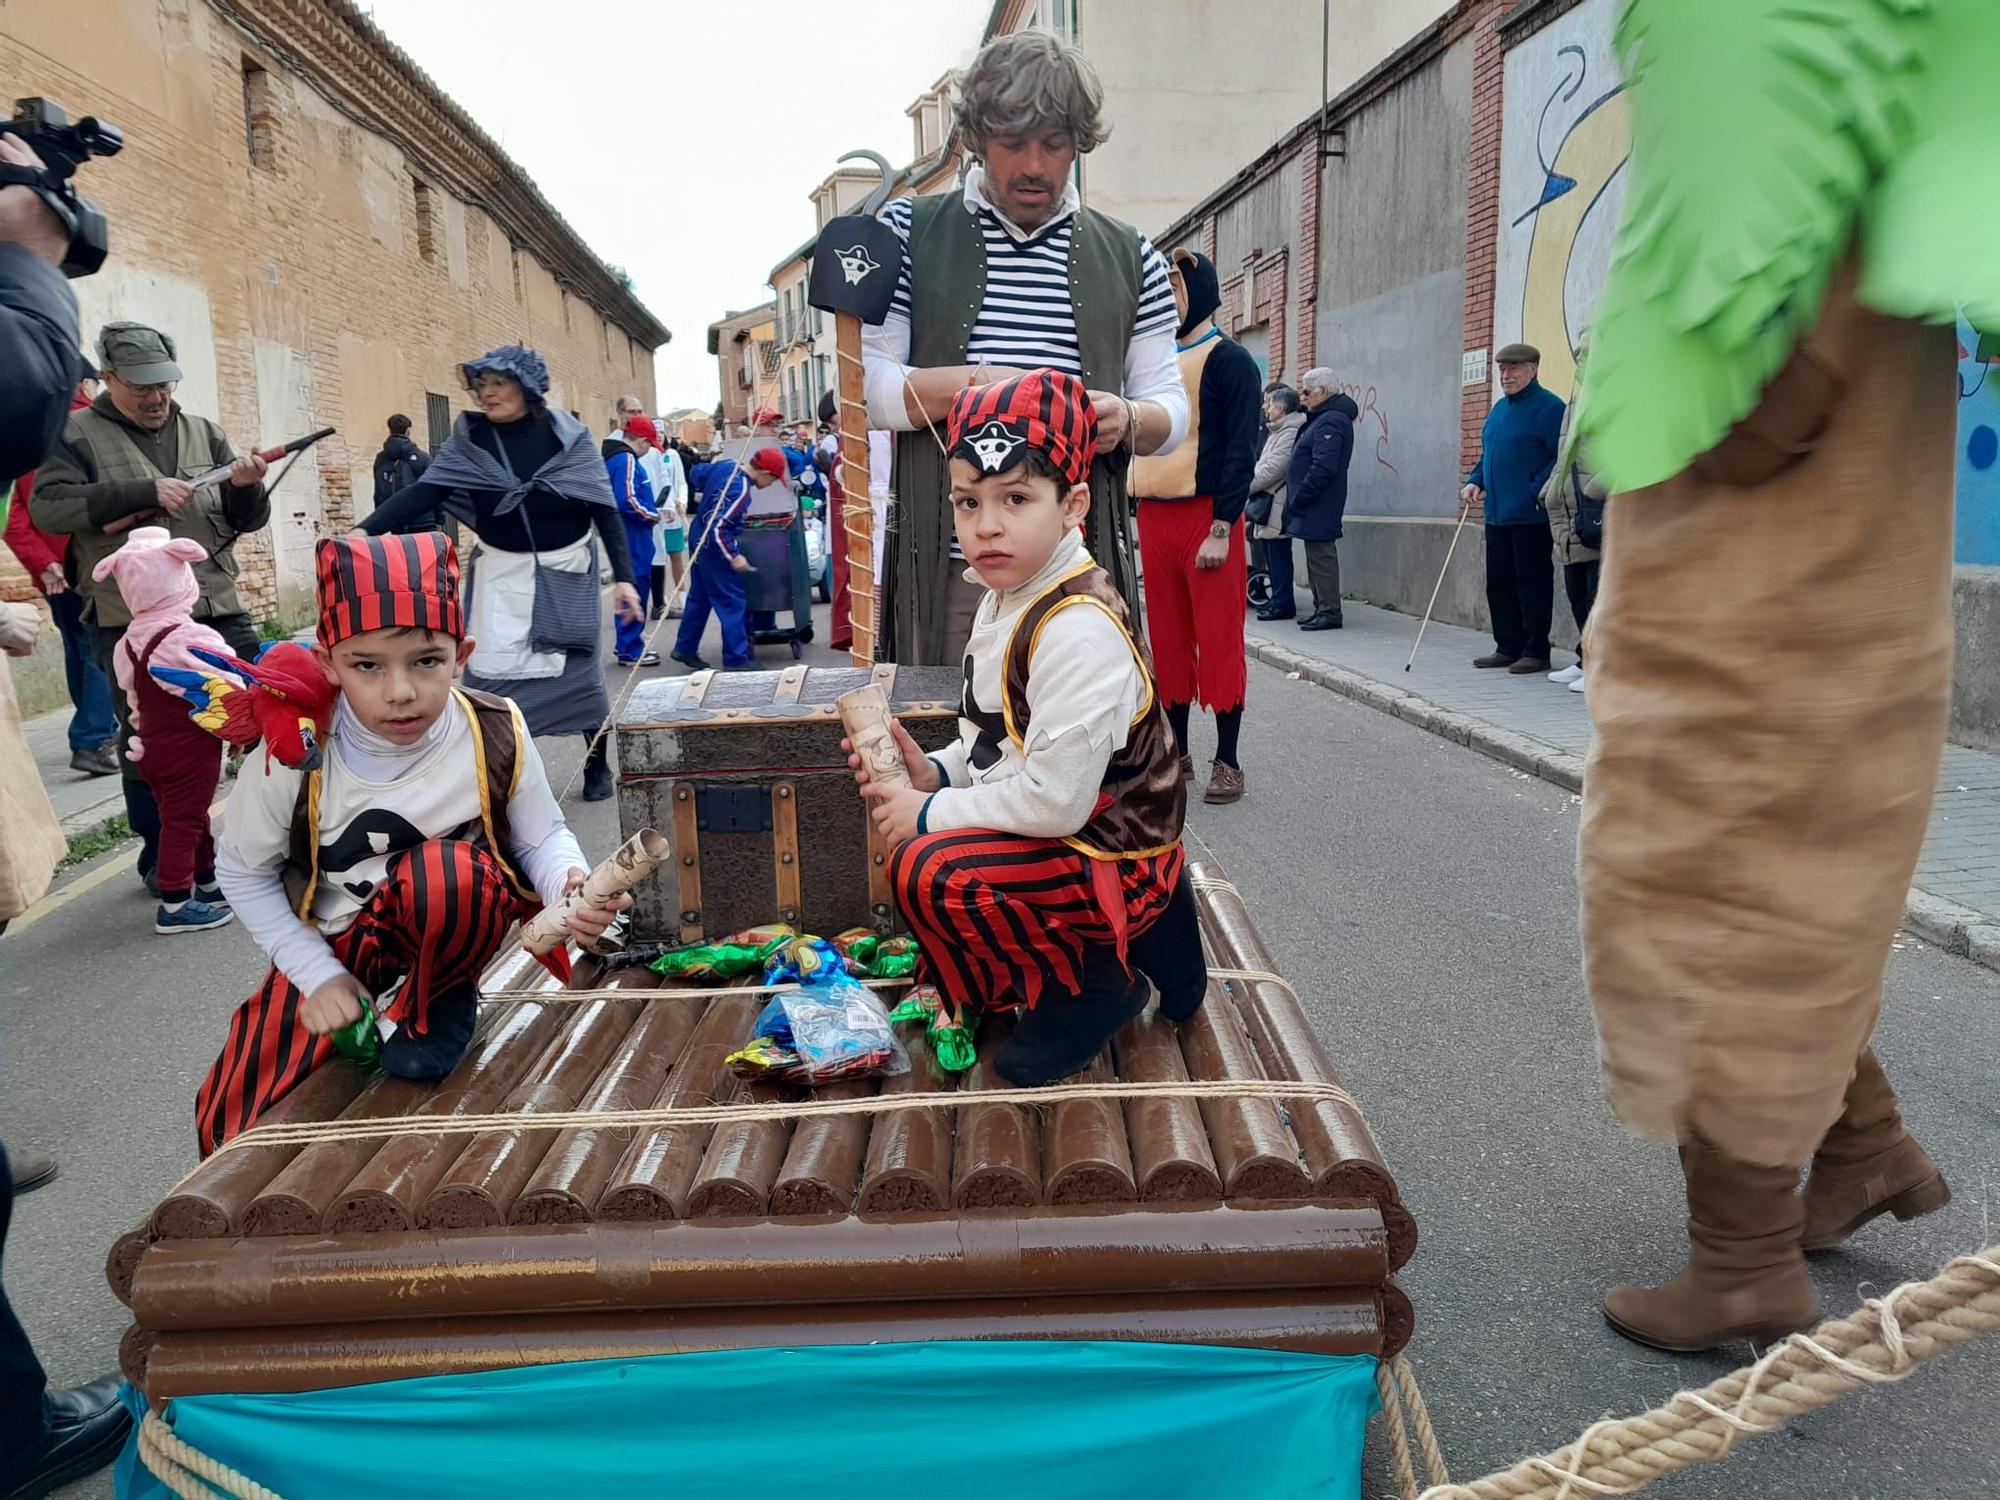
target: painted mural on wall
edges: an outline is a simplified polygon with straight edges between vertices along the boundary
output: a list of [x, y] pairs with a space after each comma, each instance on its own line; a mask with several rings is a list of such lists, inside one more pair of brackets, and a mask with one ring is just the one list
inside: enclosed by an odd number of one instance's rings
[[2000, 334], [1980, 335], [1961, 319], [1958, 328], [1958, 457], [1956, 559], [1961, 564], [2000, 565]]
[[1612, 41], [1618, 0], [1588, 0], [1508, 53], [1505, 63], [1500, 198], [1501, 232], [1496, 271], [1494, 347], [1523, 340], [1542, 350], [1542, 383], [1568, 400], [1575, 385], [1574, 351], [1602, 289], [1622, 202], [1629, 149], [1629, 118]]

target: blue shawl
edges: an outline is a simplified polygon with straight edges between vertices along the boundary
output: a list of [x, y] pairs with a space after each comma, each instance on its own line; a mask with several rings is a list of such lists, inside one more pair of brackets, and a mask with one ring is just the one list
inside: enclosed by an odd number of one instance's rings
[[472, 492], [491, 492], [500, 496], [493, 513], [504, 516], [518, 508], [536, 489], [577, 503], [617, 508], [596, 439], [578, 419], [557, 408], [547, 412], [561, 446], [560, 451], [531, 476], [521, 477], [472, 436], [473, 413], [459, 413], [451, 435], [441, 447], [422, 478], [425, 484], [448, 492], [447, 507], [467, 521], [472, 519], [469, 507], [450, 503]]

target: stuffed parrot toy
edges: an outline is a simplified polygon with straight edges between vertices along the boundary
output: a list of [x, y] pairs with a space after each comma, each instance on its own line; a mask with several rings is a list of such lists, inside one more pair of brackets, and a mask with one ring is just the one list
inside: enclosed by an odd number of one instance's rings
[[320, 767], [337, 689], [310, 650], [290, 640], [268, 644], [252, 664], [232, 655], [195, 648], [191, 653], [214, 669], [201, 672], [153, 665], [149, 671], [162, 686], [187, 700], [193, 721], [232, 746], [247, 747], [263, 741], [267, 771], [273, 758], [286, 767], [310, 771]]

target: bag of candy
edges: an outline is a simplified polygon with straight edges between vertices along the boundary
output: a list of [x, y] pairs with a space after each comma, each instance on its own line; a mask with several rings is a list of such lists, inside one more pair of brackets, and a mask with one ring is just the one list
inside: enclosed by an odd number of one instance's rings
[[760, 1015], [749, 1043], [726, 1060], [739, 1076], [813, 1085], [844, 1079], [897, 1075], [909, 1071], [908, 1056], [890, 1026], [887, 1011], [873, 992], [836, 970], [817, 981], [772, 997]]

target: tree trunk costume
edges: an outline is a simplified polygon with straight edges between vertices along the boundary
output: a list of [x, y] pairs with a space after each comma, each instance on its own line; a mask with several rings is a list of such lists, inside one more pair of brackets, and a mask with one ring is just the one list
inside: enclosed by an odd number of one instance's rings
[[[1825, 1248], [1884, 1211], [1906, 1218], [1943, 1205], [1949, 1190], [1903, 1124], [1869, 1042], [1889, 950], [1928, 823], [1950, 690], [1955, 307], [1991, 328], [2000, 309], [2000, 206], [1952, 186], [1985, 171], [1983, 138], [1948, 117], [2000, 65], [2000, 8], [1975, 0], [1897, 6], [1873, 0], [1632, 0], [1618, 34], [1633, 84], [1634, 151], [1618, 251], [1597, 315], [1577, 435], [1613, 489], [1600, 597], [1590, 621], [1587, 681], [1597, 732], [1588, 763], [1580, 851], [1585, 958], [1612, 1105], [1635, 1132], [1681, 1143], [1693, 1250], [1688, 1269], [1662, 1289], [1617, 1288], [1605, 1310], [1620, 1331], [1667, 1348], [1695, 1348], [1802, 1325], [1814, 1308], [1799, 1249]], [[1798, 1165], [1813, 1169], [1804, 1198], [1793, 1193]]]
[[[952, 530], [947, 464], [940, 445], [947, 411], [930, 412], [934, 425], [896, 435], [895, 494], [882, 583], [887, 638], [877, 657], [906, 664], [946, 665]], [[987, 293], [987, 256], [980, 224], [955, 191], [912, 200], [907, 253], [912, 295], [910, 363], [920, 369], [967, 364], [969, 336]], [[1125, 356], [1137, 318], [1142, 292], [1141, 242], [1135, 230], [1090, 209], [1081, 209], [1074, 215], [1068, 278], [1082, 365], [1081, 381], [1088, 390], [1123, 390]], [[1085, 527], [1086, 546], [1137, 617], [1139, 600], [1124, 451], [1097, 457], [1090, 466], [1091, 509]]]

